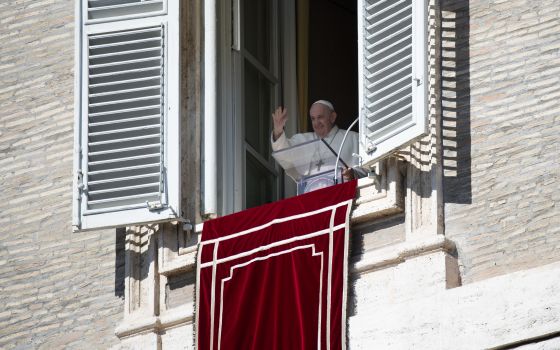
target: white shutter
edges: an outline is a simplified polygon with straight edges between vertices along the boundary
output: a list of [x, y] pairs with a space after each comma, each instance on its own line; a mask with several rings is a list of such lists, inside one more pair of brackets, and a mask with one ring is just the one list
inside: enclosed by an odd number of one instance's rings
[[[75, 230], [84, 230], [104, 227], [115, 227], [177, 219], [181, 214], [179, 203], [179, 117], [178, 112], [179, 80], [179, 5], [178, 0], [170, 0], [163, 5], [163, 1], [101, 0], [90, 0], [82, 3], [79, 40], [76, 52], [80, 59], [76, 76], [79, 102], [76, 112], [76, 162], [74, 221]], [[144, 9], [151, 12], [156, 2], [169, 12], [136, 20], [129, 18]], [[93, 8], [106, 18], [113, 18], [109, 23], [88, 23]]]
[[129, 19], [133, 18], [158, 15], [166, 12], [166, 8], [167, 2], [163, 0], [86, 0], [87, 11], [85, 13], [87, 17], [86, 23], [92, 23], [101, 21]]
[[408, 144], [427, 133], [427, 68], [426, 57], [427, 53], [426, 34], [427, 28], [426, 19], [427, 7], [424, 0], [359, 0], [358, 7], [359, 65], [360, 142], [360, 154], [365, 163], [370, 163], [388, 155], [393, 151]]

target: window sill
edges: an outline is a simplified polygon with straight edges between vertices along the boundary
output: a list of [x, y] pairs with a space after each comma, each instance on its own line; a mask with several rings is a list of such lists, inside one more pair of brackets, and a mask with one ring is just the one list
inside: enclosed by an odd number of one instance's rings
[[191, 301], [190, 303], [172, 309], [167, 311], [160, 316], [142, 317], [131, 319], [126, 319], [119, 324], [114, 333], [120, 338], [123, 338], [141, 333], [152, 332], [158, 332], [175, 326], [181, 324], [193, 323], [194, 305]]

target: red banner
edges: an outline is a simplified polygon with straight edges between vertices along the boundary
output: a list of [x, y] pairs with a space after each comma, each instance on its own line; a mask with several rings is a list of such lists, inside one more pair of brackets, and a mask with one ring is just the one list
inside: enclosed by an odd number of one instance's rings
[[345, 332], [349, 221], [350, 210], [355, 193], [356, 181], [352, 181], [205, 222], [197, 259], [196, 320], [196, 341], [198, 349], [345, 349], [346, 336]]

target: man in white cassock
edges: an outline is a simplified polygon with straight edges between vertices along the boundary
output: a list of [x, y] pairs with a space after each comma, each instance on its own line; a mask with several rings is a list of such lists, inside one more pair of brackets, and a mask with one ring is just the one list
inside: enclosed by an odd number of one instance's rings
[[[337, 115], [333, 106], [329, 101], [323, 100], [318, 100], [311, 105], [309, 113], [314, 132], [300, 133], [288, 138], [283, 130], [288, 119], [287, 108], [279, 107], [272, 113], [273, 125], [273, 129], [271, 137], [271, 142], [273, 151], [279, 150], [316, 139], [322, 139], [336, 152], [338, 152], [342, 143], [346, 130], [340, 129], [335, 124]], [[357, 133], [353, 131], [349, 131], [340, 155], [341, 159], [350, 167], [344, 170], [343, 174], [345, 181], [366, 175], [365, 171], [359, 167], [359, 163], [358, 158], [352, 155], [358, 153], [358, 147], [359, 137]], [[311, 172], [312, 173], [321, 171], [321, 168]]]

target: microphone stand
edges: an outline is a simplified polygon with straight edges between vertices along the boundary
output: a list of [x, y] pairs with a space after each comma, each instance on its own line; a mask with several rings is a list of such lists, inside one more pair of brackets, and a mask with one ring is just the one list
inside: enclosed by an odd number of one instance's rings
[[338, 183], [337, 177], [338, 165], [340, 159], [340, 155], [348, 134], [351, 129], [359, 120], [359, 115], [352, 123], [348, 128], [345, 133], [342, 141], [337, 154], [337, 157], [334, 170], [334, 184]]

